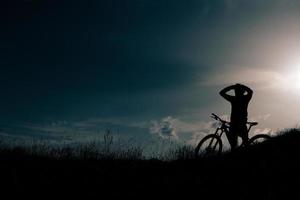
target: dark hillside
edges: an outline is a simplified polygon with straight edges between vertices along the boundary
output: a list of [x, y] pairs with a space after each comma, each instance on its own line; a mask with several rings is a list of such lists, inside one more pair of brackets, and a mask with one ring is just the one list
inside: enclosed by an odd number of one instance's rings
[[299, 153], [300, 143], [300, 130], [291, 130], [262, 144], [228, 153], [218, 157], [195, 159], [182, 159], [168, 162], [157, 160], [119, 159], [104, 159], [98, 160], [88, 159], [84, 160], [72, 159], [63, 159], [59, 160], [45, 157], [32, 156], [18, 150], [10, 151], [1, 151], [0, 174], [1, 193], [11, 195], [28, 195], [37, 197], [62, 195], [73, 196], [83, 195], [87, 198], [92, 196], [101, 198], [105, 196], [112, 197], [135, 197], [139, 198], [152, 197], [157, 198], [165, 196], [173, 197], [182, 196], [200, 199], [209, 199], [208, 196], [213, 199], [275, 199], [279, 198], [290, 199], [296, 199], [295, 195], [300, 196], [300, 157]]

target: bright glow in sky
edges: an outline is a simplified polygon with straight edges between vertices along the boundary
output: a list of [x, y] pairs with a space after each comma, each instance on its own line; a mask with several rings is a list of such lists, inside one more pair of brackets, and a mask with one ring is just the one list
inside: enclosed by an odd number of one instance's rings
[[288, 71], [286, 75], [286, 88], [290, 88], [292, 90], [298, 90], [294, 92], [300, 92], [299, 89], [300, 91], [300, 60], [299, 63], [295, 63], [289, 67], [288, 68], [288, 69], [292, 69]]

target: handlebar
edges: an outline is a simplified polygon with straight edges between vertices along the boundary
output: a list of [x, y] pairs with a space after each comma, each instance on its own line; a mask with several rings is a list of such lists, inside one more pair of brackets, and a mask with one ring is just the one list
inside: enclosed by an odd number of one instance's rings
[[[211, 114], [211, 118], [212, 118], [219, 121], [224, 124], [227, 124], [225, 123], [230, 124], [230, 122], [228, 122], [222, 119], [217, 115], [213, 113]], [[253, 126], [257, 125], [259, 123], [257, 122], [247, 122], [248, 125]]]
[[230, 123], [222, 119], [218, 116], [216, 114], [212, 113], [211, 115], [211, 119], [212, 118], [221, 122], [225, 124], [228, 123], [228, 124]]

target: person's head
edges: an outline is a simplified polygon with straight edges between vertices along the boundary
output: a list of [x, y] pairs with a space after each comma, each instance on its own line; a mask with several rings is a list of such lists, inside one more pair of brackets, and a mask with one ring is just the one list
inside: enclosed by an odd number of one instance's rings
[[243, 96], [245, 92], [243, 88], [242, 88], [240, 84], [236, 84], [235, 87], [235, 96], [240, 97], [238, 96]]

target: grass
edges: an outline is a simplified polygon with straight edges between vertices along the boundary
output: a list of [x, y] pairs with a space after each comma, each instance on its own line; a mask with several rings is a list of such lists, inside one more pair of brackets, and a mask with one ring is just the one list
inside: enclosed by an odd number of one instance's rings
[[28, 157], [49, 159], [56, 160], [82, 160], [80, 161], [89, 160], [139, 160], [156, 159], [164, 161], [191, 159], [194, 155], [194, 148], [189, 145], [179, 144], [173, 141], [166, 140], [162, 141], [160, 145], [165, 145], [169, 148], [162, 148], [158, 147], [155, 152], [148, 155], [144, 153], [144, 149], [140, 146], [136, 145], [132, 145], [128, 142], [115, 139], [114, 135], [108, 130], [103, 136], [102, 140], [82, 143], [76, 143], [56, 145], [52, 145], [44, 141], [42, 142], [32, 142], [31, 144], [21, 145], [8, 144], [3, 141], [0, 141], [0, 158], [12, 156], [21, 157]]
[[[172, 143], [173, 147], [164, 152], [158, 152], [152, 156], [146, 157], [144, 154], [144, 149], [140, 146], [130, 146], [130, 144], [124, 145], [120, 141], [116, 141], [113, 135], [109, 130], [103, 137], [102, 141], [95, 141], [86, 143], [68, 144], [52, 146], [45, 142], [34, 143], [31, 145], [21, 146], [7, 145], [4, 141], [0, 141], [0, 159], [13, 157], [18, 158], [26, 157], [27, 158], [39, 158], [55, 160], [78, 160], [82, 161], [89, 160], [99, 161], [104, 160], [140, 160], [155, 159], [163, 161], [172, 161], [199, 160], [199, 158], [195, 158], [194, 153], [194, 147], [187, 145]], [[300, 130], [295, 128], [293, 129], [288, 129], [278, 132], [277, 136], [272, 138], [271, 140], [257, 145], [246, 148], [242, 148], [233, 152], [227, 151], [217, 157], [238, 156], [245, 157], [250, 154], [257, 158], [268, 152], [269, 153], [268, 157], [281, 157], [284, 155], [288, 157], [294, 156], [293, 152], [297, 152], [298, 138], [300, 141]], [[202, 155], [200, 159], [206, 158], [208, 156]], [[285, 155], [287, 151], [289, 151], [288, 155]], [[290, 148], [294, 148], [291, 151]]]
[[[159, 152], [147, 157], [144, 153], [144, 149], [140, 146], [130, 146], [130, 144], [124, 145], [121, 141], [116, 141], [113, 134], [108, 130], [103, 136], [102, 141], [94, 141], [86, 143], [66, 144], [53, 146], [45, 142], [34, 142], [30, 145], [8, 145], [4, 142], [0, 140], [0, 158], [19, 157], [25, 157], [40, 158], [56, 160], [82, 160], [80, 161], [89, 160], [138, 160], [157, 159], [163, 161], [190, 160], [196, 159], [194, 153], [195, 148], [190, 145], [185, 145], [172, 142], [162, 143], [173, 146], [166, 151]], [[285, 137], [288, 135], [293, 135], [299, 132], [297, 128], [283, 131], [278, 134], [277, 138]], [[222, 154], [226, 155], [232, 152], [227, 151]], [[207, 156], [200, 154], [199, 156], [203, 158]], [[256, 145], [256, 148], [261, 145]]]
[[7, 157], [11, 156], [24, 157], [43, 158], [55, 160], [108, 160], [106, 159], [116, 160], [120, 159], [127, 160], [134, 160], [143, 159], [143, 149], [137, 146], [131, 147], [121, 148], [115, 148], [113, 135], [108, 132], [103, 137], [103, 142], [96, 142], [96, 141], [85, 143], [71, 144], [55, 145], [57, 146], [50, 145], [45, 142], [34, 143], [31, 145], [22, 146], [20, 145], [14, 146], [16, 145], [0, 145], [0, 157]]
[[193, 156], [193, 148], [189, 146], [176, 146], [167, 153], [160, 155], [159, 159], [146, 159], [143, 155], [143, 149], [139, 147], [117, 149], [113, 148], [114, 140], [113, 136], [109, 134], [105, 135], [100, 147], [97, 142], [73, 146], [49, 147], [46, 143], [25, 147], [8, 147], [4, 145], [0, 145], [0, 193], [30, 195], [34, 194], [75, 195], [84, 195], [86, 200], [91, 196], [103, 197], [108, 195], [108, 198], [119, 197], [136, 197], [140, 198], [149, 197], [157, 198], [162, 196], [175, 197], [182, 195], [186, 197], [204, 199], [208, 196], [214, 199], [273, 199], [279, 197], [289, 199], [290, 195], [300, 195], [297, 186], [293, 181], [300, 182], [300, 158], [299, 154], [300, 140], [300, 131], [296, 129], [290, 129], [268, 141], [248, 148], [243, 148], [234, 152], [227, 152], [219, 156], [196, 159]]

